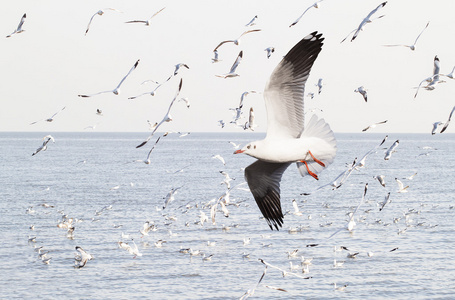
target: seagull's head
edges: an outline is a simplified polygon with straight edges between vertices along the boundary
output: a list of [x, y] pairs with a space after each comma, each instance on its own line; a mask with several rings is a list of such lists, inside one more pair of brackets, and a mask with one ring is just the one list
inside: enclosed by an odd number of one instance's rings
[[116, 95], [119, 95], [120, 91], [119, 89], [116, 89], [112, 92]]
[[257, 147], [256, 142], [253, 142], [248, 144], [241, 149], [235, 151], [234, 154], [238, 154], [243, 153], [252, 156], [256, 153]]

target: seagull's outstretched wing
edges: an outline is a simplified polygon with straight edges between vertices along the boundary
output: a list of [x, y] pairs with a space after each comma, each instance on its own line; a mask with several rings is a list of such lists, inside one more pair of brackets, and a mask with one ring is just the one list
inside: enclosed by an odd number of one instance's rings
[[442, 133], [446, 130], [450, 123], [451, 119], [452, 116], [455, 110], [455, 106], [454, 106], [451, 112], [447, 121], [443, 126], [443, 127], [440, 132], [441, 133]]
[[134, 69], [135, 70], [138, 65], [138, 64], [140, 60], [141, 59], [138, 59], [133, 66], [129, 71], [126, 76], [122, 79], [116, 88], [117, 89], [119, 89], [122, 84], [125, 80], [131, 73]]
[[279, 230], [283, 223], [283, 214], [281, 209], [280, 196], [280, 184], [281, 178], [284, 172], [291, 163], [271, 163], [259, 160], [256, 161], [245, 169], [245, 178], [259, 208], [271, 229], [274, 227]]
[[304, 128], [304, 88], [312, 66], [322, 48], [324, 38], [315, 31], [304, 38], [291, 49], [273, 71], [267, 84], [264, 91], [264, 95], [267, 111], [267, 137], [276, 136], [284, 136], [296, 138], [300, 136]]
[[379, 5], [367, 15], [367, 17], [363, 19], [361, 23], [359, 25], [351, 40], [351, 42], [355, 39], [362, 29], [365, 24], [370, 21], [371, 21], [370, 17], [378, 11], [378, 10], [386, 5], [387, 1], [385, 1]]
[[236, 60], [232, 66], [229, 73], [235, 73], [236, 69], [240, 63], [242, 59], [243, 55], [243, 51], [240, 51], [239, 55], [237, 56]]

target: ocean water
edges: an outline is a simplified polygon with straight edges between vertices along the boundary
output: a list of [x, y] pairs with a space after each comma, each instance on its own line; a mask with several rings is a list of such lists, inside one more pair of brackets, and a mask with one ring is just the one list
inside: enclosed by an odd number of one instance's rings
[[[237, 299], [256, 286], [265, 269], [259, 259], [292, 274], [283, 275], [280, 270], [270, 267], [250, 299], [410, 299], [449, 299], [455, 296], [455, 235], [454, 134], [390, 134], [385, 144], [367, 158], [365, 167], [353, 173], [339, 189], [324, 188], [308, 196], [300, 195], [333, 180], [356, 157], [360, 158], [381, 142], [386, 134], [337, 134], [338, 150], [334, 163], [321, 173], [318, 181], [310, 177], [301, 177], [293, 165], [283, 175], [281, 187], [284, 224], [280, 231], [270, 231], [245, 184], [231, 190], [228, 218], [218, 205], [215, 226], [210, 219], [210, 207], [227, 190], [221, 170], [229, 173], [232, 187], [244, 182], [242, 169], [255, 160], [245, 155], [233, 155], [234, 149], [229, 141], [244, 144], [264, 135], [257, 133], [192, 133], [185, 137], [172, 134], [162, 138], [151, 154], [151, 165], [135, 160], [145, 160], [152, 145], [135, 148], [147, 134], [141, 133], [51, 133], [56, 143], [49, 143], [47, 150], [31, 156], [47, 133], [0, 133], [0, 212], [1, 298], [118, 299]], [[75, 246], [81, 246], [94, 257], [83, 268], [75, 269]], [[369, 186], [365, 201], [355, 215], [356, 225], [351, 233], [346, 229], [348, 214], [359, 204], [366, 182]], [[69, 238], [65, 229], [57, 228], [64, 215], [75, 220], [73, 237]], [[135, 257], [117, 246], [119, 241], [132, 243], [132, 238], [142, 256]], [[384, 160], [384, 151], [398, 138], [401, 142], [389, 161]], [[191, 248], [213, 257], [206, 262], [201, 256], [179, 253], [180, 248]], [[290, 263], [300, 266], [301, 256], [312, 260], [305, 274], [301, 268], [290, 271]], [[34, 249], [41, 246], [49, 252], [50, 264], [44, 264]], [[145, 221], [154, 222], [157, 229], [142, 237], [140, 231]], [[162, 209], [167, 193], [174, 188], [179, 188], [174, 200]], [[395, 177], [409, 187], [406, 193], [399, 193]], [[302, 215], [293, 214], [292, 198], [297, 201]], [[385, 175], [386, 187], [381, 187], [374, 175]], [[389, 192], [391, 201], [379, 212], [379, 207]], [[200, 225], [201, 211], [209, 217], [209, 221]], [[166, 240], [161, 249], [153, 245], [157, 240]], [[225, 158], [225, 164], [211, 157], [217, 154]], [[288, 257], [288, 253], [298, 248], [297, 257]], [[333, 267], [334, 260], [345, 263], [339, 267]], [[347, 285], [344, 291], [335, 290], [334, 283], [339, 287]], [[347, 258], [348, 253], [358, 253], [355, 258]], [[349, 250], [334, 251], [342, 245]], [[299, 228], [293, 234], [290, 228]], [[245, 246], [244, 239], [251, 239]], [[327, 239], [341, 229], [334, 237]]]

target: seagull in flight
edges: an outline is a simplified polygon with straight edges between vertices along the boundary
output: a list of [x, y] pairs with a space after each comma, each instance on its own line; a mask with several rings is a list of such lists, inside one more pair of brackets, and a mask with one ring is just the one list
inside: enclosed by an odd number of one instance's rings
[[443, 126], [443, 127], [440, 132], [441, 133], [442, 133], [446, 130], [450, 123], [451, 118], [455, 110], [455, 106], [454, 106], [451, 112], [447, 121]]
[[267, 58], [269, 59], [271, 56], [273, 52], [274, 54], [275, 48], [273, 47], [269, 47], [263, 50], [267, 52]]
[[359, 87], [353, 91], [359, 93], [363, 96], [363, 97], [366, 103], [367, 101], [367, 90], [362, 86]]
[[165, 9], [165, 7], [163, 8], [151, 16], [149, 19], [145, 20], [135, 20], [124, 22], [127, 23], [142, 23], [146, 26], [150, 26], [152, 18], [153, 18], [159, 13]]
[[396, 44], [398, 45], [383, 45], [387, 47], [392, 47], [401, 46], [411, 48], [409, 49], [413, 51], [415, 50], [415, 46], [422, 33], [425, 31], [429, 24], [429, 22], [428, 22], [425, 27], [420, 33], [417, 37], [412, 45]]
[[[59, 112], [63, 111], [66, 107], [66, 106], [64, 107], [60, 110], [53, 114], [50, 118], [44, 119], [44, 121], [49, 122], [53, 122], [54, 118]], [[42, 120], [40, 120], [36, 121], [29, 124], [32, 125]]]
[[270, 229], [282, 227], [284, 217], [281, 209], [280, 196], [280, 183], [283, 173], [292, 163], [296, 162], [301, 175], [309, 175], [316, 179], [319, 172], [332, 163], [336, 153], [336, 142], [333, 132], [325, 121], [314, 115], [305, 127], [304, 120], [304, 87], [312, 66], [322, 48], [324, 38], [318, 32], [313, 32], [296, 44], [285, 56], [272, 73], [265, 87], [264, 96], [267, 112], [267, 134], [265, 139], [249, 143], [241, 149], [234, 152], [234, 154], [243, 153], [258, 159], [245, 169], [245, 178], [260, 210], [268, 223]]
[[247, 27], [251, 26], [256, 25], [255, 22], [257, 20], [258, 16], [256, 14], [251, 21], [246, 24], [245, 27]]
[[75, 247], [75, 249], [81, 253], [77, 255], [75, 260], [75, 265], [74, 267], [79, 269], [84, 267], [86, 264], [88, 260], [92, 260], [93, 258], [93, 256], [85, 251], [84, 249], [78, 246]]
[[135, 70], [140, 60], [138, 59], [133, 66], [129, 71], [126, 76], [123, 77], [123, 78], [114, 90], [104, 91], [97, 93], [89, 95], [83, 94], [77, 95], [80, 97], [84, 97], [84, 98], [93, 96], [105, 93], [112, 93], [116, 95], [118, 95], [120, 92], [120, 87], [125, 80], [131, 73], [131, 72]]
[[172, 121], [172, 118], [170, 114], [170, 111], [182, 88], [182, 84], [183, 80], [181, 78], [179, 85], [178, 90], [175, 96], [171, 102], [169, 107], [164, 117], [154, 128], [154, 129], [148, 138], [136, 147], [137, 148], [139, 148], [145, 145], [153, 136], [157, 130], [164, 122], [168, 122]]
[[47, 145], [49, 142], [50, 141], [55, 142], [54, 138], [50, 135], [48, 135], [43, 138], [44, 141], [42, 145], [38, 148], [37, 149], [32, 155], [33, 156], [40, 152], [40, 151], [44, 151], [47, 150]]
[[313, 7], [315, 8], [319, 8], [318, 3], [322, 2], [324, 0], [319, 0], [317, 1], [307, 8], [298, 18], [299, 19], [297, 19], [288, 27], [291, 27], [297, 24], [307, 11]]
[[436, 129], [437, 131], [438, 126], [443, 125], [443, 123], [438, 121], [439, 122], [435, 122], [433, 123], [433, 127], [431, 133], [432, 135], [436, 134]]
[[24, 32], [25, 30], [22, 29], [22, 27], [25, 21], [26, 17], [26, 13], [25, 12], [21, 19], [17, 27], [14, 31], [14, 32], [10, 34], [7, 36], [5, 37], [8, 38], [12, 36], [12, 35]]
[[122, 11], [112, 8], [106, 8], [101, 10], [100, 10], [94, 14], [93, 13], [92, 17], [91, 17], [86, 30], [85, 33], [86, 36], [88, 32], [93, 19], [96, 15], [102, 16], [106, 11], [117, 11], [115, 12], [123, 13]]
[[394, 153], [396, 148], [399, 144], [399, 140], [396, 140], [392, 145], [386, 152], [385, 155], [384, 160], [389, 160], [392, 154], [393, 153]]
[[226, 40], [219, 43], [213, 51], [213, 52], [217, 51], [219, 47], [226, 43], [234, 43], [235, 45], [239, 45], [240, 43], [240, 38], [249, 33], [261, 31], [261, 29], [253, 29], [243, 32], [237, 39], [231, 40]]
[[243, 53], [243, 51], [240, 51], [240, 52], [230, 70], [229, 73], [228, 73], [221, 75], [216, 75], [217, 77], [226, 78], [231, 78], [235, 77], [240, 76], [239, 74], [235, 73], [236, 70], [242, 59]]
[[398, 185], [399, 191], [398, 189], [398, 193], [403, 193], [408, 192], [407, 189], [408, 188], [410, 187], [408, 186], [405, 187], [403, 183], [397, 178], [395, 178], [396, 181]]
[[362, 128], [362, 132], [364, 132], [370, 129], [372, 129], [376, 127], [376, 126], [381, 124], [385, 124], [388, 120], [384, 120], [386, 121], [379, 122], [372, 124], [367, 127], [363, 129]]
[[148, 153], [146, 160], [136, 160], [136, 162], [142, 162], [146, 164], [150, 164], [151, 162], [150, 158], [151, 154], [155, 147], [158, 143], [161, 137], [162, 136], [158, 137], [158, 138], [153, 146]]
[[387, 1], [386, 1], [382, 3], [369, 13], [362, 21], [359, 25], [354, 34], [351, 40], [351, 42], [355, 39], [363, 28], [365, 24], [372, 22], [371, 18], [378, 10], [386, 5]]

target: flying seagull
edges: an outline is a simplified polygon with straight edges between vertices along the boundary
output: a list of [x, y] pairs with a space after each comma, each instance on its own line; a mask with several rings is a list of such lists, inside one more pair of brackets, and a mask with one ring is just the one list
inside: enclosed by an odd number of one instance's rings
[[273, 230], [274, 226], [277, 230], [283, 225], [283, 216], [280, 200], [280, 183], [283, 173], [292, 163], [296, 162], [302, 177], [308, 174], [317, 179], [319, 172], [332, 163], [336, 152], [336, 141], [333, 133], [328, 124], [323, 120], [314, 115], [305, 127], [304, 122], [304, 87], [312, 66], [322, 48], [324, 38], [318, 32], [313, 32], [296, 44], [285, 56], [272, 73], [265, 87], [264, 96], [267, 112], [268, 125], [266, 139], [249, 143], [241, 149], [234, 152], [234, 154], [243, 153], [259, 159], [245, 169], [245, 178], [256, 201], [269, 226]]
[[106, 93], [111, 93], [111, 92], [116, 95], [118, 95], [120, 92], [120, 87], [125, 80], [131, 73], [132, 71], [136, 69], [140, 60], [138, 59], [133, 66], [129, 71], [126, 76], [123, 77], [123, 78], [114, 90], [105, 91], [89, 95], [84, 95], [86, 94], [77, 95], [80, 97], [90, 97], [101, 94]]
[[165, 7], [163, 8], [151, 16], [149, 19], [145, 20], [135, 20], [124, 22], [127, 23], [142, 23], [146, 26], [150, 26], [152, 18], [156, 16], [159, 13], [165, 9]]
[[453, 114], [455, 110], [455, 106], [454, 106], [451, 112], [447, 121], [443, 126], [443, 127], [440, 132], [441, 133], [443, 133], [447, 128], [449, 126], [452, 115]]
[[179, 85], [178, 90], [175, 96], [171, 102], [169, 107], [164, 117], [154, 128], [154, 129], [148, 138], [136, 147], [137, 148], [139, 148], [145, 145], [153, 136], [157, 130], [164, 122], [168, 122], [172, 121], [172, 116], [171, 118], [170, 111], [181, 90], [182, 86], [182, 80], [181, 78]]
[[240, 38], [245, 35], [249, 33], [261, 31], [261, 29], [252, 29], [244, 32], [236, 39], [232, 40], [226, 40], [219, 43], [213, 51], [213, 52], [217, 51], [219, 47], [226, 43], [234, 43], [235, 45], [239, 45], [240, 43]]
[[55, 142], [54, 138], [50, 135], [48, 135], [43, 138], [44, 141], [42, 145], [38, 148], [37, 149], [32, 155], [33, 156], [40, 152], [40, 151], [44, 151], [47, 150], [47, 145], [49, 142], [50, 141]]
[[359, 93], [363, 96], [363, 97], [366, 103], [367, 101], [367, 90], [362, 86], [359, 87], [353, 91]]
[[387, 1], [386, 1], [382, 3], [369, 13], [362, 21], [359, 25], [354, 34], [351, 40], [351, 42], [355, 39], [363, 28], [365, 24], [369, 23], [373, 20], [371, 20], [372, 15], [376, 13], [378, 10], [386, 5]]
[[320, 7], [318, 6], [318, 2], [319, 3], [323, 1], [324, 0], [319, 0], [317, 1], [307, 8], [298, 18], [299, 19], [297, 19], [288, 27], [291, 27], [297, 24], [307, 11], [313, 7], [316, 8]]
[[272, 54], [273, 52], [274, 54], [275, 48], [273, 47], [269, 47], [263, 50], [267, 52], [267, 58], [269, 59]]
[[109, 10], [111, 11], [115, 11], [121, 13], [123, 12], [113, 8], [106, 8], [101, 10], [100, 10], [94, 14], [93, 13], [92, 17], [91, 17], [86, 30], [85, 33], [86, 36], [88, 32], [93, 19], [96, 15], [102, 16], [105, 12]]
[[392, 145], [386, 152], [385, 155], [384, 160], [389, 160], [392, 154], [393, 153], [394, 153], [396, 148], [399, 144], [399, 140], [396, 140]]
[[367, 127], [363, 129], [362, 128], [362, 132], [364, 132], [370, 129], [372, 129], [376, 127], [378, 125], [386, 123], [389, 120], [384, 120], [386, 121], [379, 122], [372, 124]]
[[443, 123], [438, 121], [439, 122], [435, 122], [433, 123], [433, 127], [431, 133], [432, 135], [436, 134], [436, 129], [437, 131], [438, 126], [443, 125]]
[[[49, 122], [53, 122], [54, 118], [59, 112], [63, 111], [66, 107], [63, 107], [62, 109], [53, 114], [50, 118], [44, 119], [44, 121]], [[40, 120], [36, 121], [29, 124], [32, 125], [42, 120]]]
[[14, 31], [14, 32], [7, 36], [5, 37], [8, 38], [12, 36], [12, 35], [24, 32], [25, 30], [22, 29], [22, 27], [25, 21], [26, 17], [26, 13], [25, 12], [21, 19], [17, 27]]
[[383, 45], [387, 47], [392, 47], [401, 46], [411, 48], [409, 49], [413, 51], [415, 50], [415, 46], [422, 33], [423, 33], [428, 26], [429, 24], [429, 22], [428, 22], [425, 27], [420, 33], [417, 37], [412, 45], [406, 45], [402, 44], [394, 45]]
[[75, 265], [74, 267], [79, 269], [84, 267], [86, 264], [88, 260], [92, 260], [93, 258], [93, 256], [85, 251], [85, 250], [78, 246], [75, 247], [75, 249], [81, 253], [77, 255], [75, 260]]
[[258, 16], [256, 14], [251, 20], [251, 21], [246, 24], [245, 27], [247, 27], [251, 26], [256, 25], [255, 22], [257, 20]]
[[229, 72], [230, 73], [228, 73], [221, 75], [216, 75], [217, 77], [226, 78], [230, 78], [240, 76], [239, 74], [235, 73], [236, 70], [242, 59], [243, 54], [243, 50], [242, 52], [241, 50], [237, 57]]

